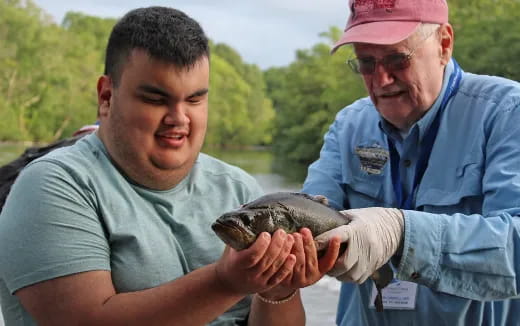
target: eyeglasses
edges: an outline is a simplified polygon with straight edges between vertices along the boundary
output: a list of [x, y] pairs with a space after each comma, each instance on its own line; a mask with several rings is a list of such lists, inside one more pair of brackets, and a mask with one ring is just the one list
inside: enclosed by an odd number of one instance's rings
[[382, 59], [377, 59], [372, 56], [363, 57], [359, 58], [355, 58], [347, 60], [347, 64], [349, 65], [353, 72], [358, 74], [369, 75], [374, 74], [377, 63], [381, 63], [387, 71], [398, 71], [406, 69], [410, 66], [410, 61], [416, 50], [422, 45], [424, 41], [428, 39], [433, 33], [430, 33], [427, 37], [420, 41], [413, 50], [407, 54], [405, 53], [395, 53], [384, 56]]

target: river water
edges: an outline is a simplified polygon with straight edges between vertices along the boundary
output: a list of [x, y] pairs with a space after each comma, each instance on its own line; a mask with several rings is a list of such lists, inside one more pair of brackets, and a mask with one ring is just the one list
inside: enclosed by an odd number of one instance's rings
[[[264, 150], [250, 150], [242, 151], [210, 151], [209, 154], [213, 155], [225, 161], [238, 166], [242, 168], [254, 176], [266, 193], [281, 191], [298, 191], [301, 187], [302, 181], [305, 175], [305, 171], [301, 167], [282, 165], [274, 163], [274, 158], [271, 152]], [[339, 293], [340, 283], [332, 278], [326, 276], [315, 284], [309, 287], [302, 289], [302, 297], [306, 312], [308, 326], [330, 326], [335, 325], [335, 315]], [[0, 165], [4, 164], [13, 159], [23, 151], [23, 147], [19, 145], [4, 145], [0, 144]], [[0, 313], [0, 326], [4, 326], [3, 319]]]

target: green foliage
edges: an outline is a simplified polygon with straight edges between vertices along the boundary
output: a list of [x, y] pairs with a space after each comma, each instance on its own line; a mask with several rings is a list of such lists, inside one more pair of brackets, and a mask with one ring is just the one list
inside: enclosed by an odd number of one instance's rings
[[[113, 22], [98, 18], [69, 14], [68, 29], [56, 25], [38, 8], [31, 1], [0, 1], [0, 44], [7, 49], [0, 57], [0, 102], [0, 140], [17, 140], [50, 141], [69, 135], [81, 125], [94, 121], [96, 112], [95, 84], [102, 67], [102, 53], [97, 45], [102, 41], [94, 39], [99, 35], [86, 30], [83, 21], [90, 21], [92, 26], [99, 29], [104, 28], [107, 35]], [[85, 42], [89, 37], [91, 42]], [[106, 39], [105, 34], [100, 36]]]
[[[0, 87], [0, 140], [50, 141], [70, 135], [81, 126], [96, 121], [96, 81], [103, 72], [105, 48], [111, 29], [117, 20], [94, 17], [74, 12], [67, 13], [60, 27], [54, 24], [48, 16], [30, 1], [12, 0], [0, 0]], [[212, 49], [209, 128], [206, 142], [210, 146], [241, 146], [271, 143], [274, 112], [270, 99], [266, 97], [262, 71], [257, 66], [244, 63], [238, 53], [226, 44], [211, 44]]]
[[211, 60], [210, 92], [209, 103], [209, 112], [208, 133], [206, 139], [206, 145], [242, 144], [241, 134], [243, 129], [250, 129], [250, 122], [247, 118], [247, 98], [251, 90], [249, 86], [238, 74], [229, 63], [214, 53]]
[[[276, 110], [275, 131], [273, 146], [278, 157], [287, 160], [307, 164], [317, 159], [319, 151], [322, 145], [322, 137], [338, 111], [346, 105], [365, 94], [361, 79], [350, 71], [344, 60], [352, 55], [351, 49], [347, 47], [341, 47], [332, 57], [330, 53], [331, 45], [320, 43], [308, 50], [298, 50], [296, 61], [287, 67], [270, 69], [265, 73], [268, 86], [268, 93], [272, 99]], [[331, 28], [328, 33], [320, 34], [329, 39], [329, 44], [333, 44], [334, 39], [329, 38], [341, 35], [336, 28]]]
[[520, 10], [520, 0], [502, 0], [498, 1], [490, 0], [450, 0], [450, 17], [455, 33], [455, 45], [454, 56], [465, 70], [479, 74], [496, 75], [520, 81], [520, 63], [517, 59], [520, 54], [520, 21], [518, 17]]
[[223, 44], [212, 45], [210, 85], [210, 107], [208, 133], [206, 139], [206, 146], [235, 147], [249, 145], [270, 144], [272, 131], [272, 122], [274, 118], [274, 112], [271, 102], [265, 95], [265, 84], [262, 71], [255, 65], [245, 64], [237, 52], [227, 45]]

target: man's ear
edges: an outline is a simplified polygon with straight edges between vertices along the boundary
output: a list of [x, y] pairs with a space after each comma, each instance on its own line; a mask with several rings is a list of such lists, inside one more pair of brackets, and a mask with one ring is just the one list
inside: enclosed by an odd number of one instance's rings
[[110, 106], [113, 89], [112, 81], [110, 77], [106, 75], [102, 75], [98, 80], [97, 84], [98, 106], [98, 117], [106, 117], [110, 110]]
[[441, 62], [443, 65], [447, 65], [451, 58], [453, 52], [454, 42], [454, 34], [452, 26], [448, 23], [442, 24], [439, 31], [440, 35], [439, 34], [440, 40], [440, 47], [441, 45], [440, 52]]

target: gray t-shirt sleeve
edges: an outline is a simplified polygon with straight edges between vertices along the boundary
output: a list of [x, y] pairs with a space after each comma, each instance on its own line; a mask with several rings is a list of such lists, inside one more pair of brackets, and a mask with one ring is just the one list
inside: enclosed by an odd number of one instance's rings
[[249, 185], [248, 192], [248, 200], [245, 202], [249, 202], [257, 199], [265, 194], [265, 193], [257, 181], [251, 176], [248, 176], [251, 178], [247, 181], [248, 187]]
[[109, 247], [100, 221], [96, 213], [95, 203], [86, 186], [79, 183], [56, 162], [41, 160], [28, 166], [18, 178], [13, 187], [0, 217], [0, 272], [11, 294], [23, 287], [46, 280], [75, 273], [93, 270], [110, 270], [110, 259]]

